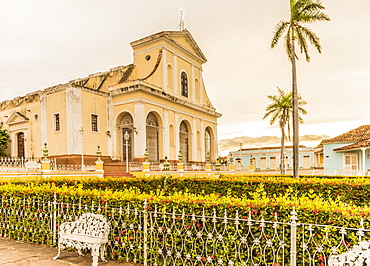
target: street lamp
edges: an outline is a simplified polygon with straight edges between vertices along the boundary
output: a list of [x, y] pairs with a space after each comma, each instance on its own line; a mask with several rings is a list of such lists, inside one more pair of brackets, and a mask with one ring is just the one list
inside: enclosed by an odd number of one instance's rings
[[130, 137], [127, 131], [125, 131], [124, 138], [126, 146], [126, 172], [129, 172], [128, 163], [128, 141]]
[[84, 129], [82, 126], [79, 130], [79, 131], [81, 135], [82, 148], [81, 157], [81, 171], [84, 172], [84, 148], [83, 150], [84, 146], [84, 139], [83, 132], [84, 134]]

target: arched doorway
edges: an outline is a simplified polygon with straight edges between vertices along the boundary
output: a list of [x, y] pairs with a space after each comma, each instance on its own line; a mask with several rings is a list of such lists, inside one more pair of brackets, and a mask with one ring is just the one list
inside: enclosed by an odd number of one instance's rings
[[[132, 161], [133, 155], [133, 145], [134, 141], [133, 120], [132, 116], [128, 113], [127, 113], [122, 116], [122, 117], [120, 121], [120, 128], [121, 128], [120, 132], [121, 132], [120, 136], [122, 145], [121, 152], [121, 156], [122, 160], [120, 161], [125, 162], [126, 160], [126, 150], [127, 148], [128, 160], [128, 161]], [[125, 131], [129, 134], [129, 139], [127, 140], [127, 144], [126, 146], [126, 141], [124, 138]]]
[[207, 161], [207, 155], [208, 157], [209, 155], [210, 159], [214, 158], [213, 149], [213, 139], [211, 130], [208, 126], [205, 130], [204, 138], [205, 148], [205, 157]]
[[146, 124], [146, 146], [149, 156], [149, 161], [155, 162], [159, 161], [159, 125], [157, 117], [152, 113], [149, 113], [147, 117]]
[[25, 157], [24, 140], [24, 134], [25, 133], [21, 132], [17, 134], [17, 155], [19, 158], [23, 157], [23, 158]]
[[183, 120], [180, 125], [179, 140], [180, 138], [180, 149], [182, 156], [182, 160], [185, 164], [186, 163], [189, 161], [189, 130], [187, 125]]

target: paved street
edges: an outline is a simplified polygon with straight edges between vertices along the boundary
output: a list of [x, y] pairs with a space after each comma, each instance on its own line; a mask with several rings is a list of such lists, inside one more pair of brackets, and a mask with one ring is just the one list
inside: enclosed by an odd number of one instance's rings
[[[33, 244], [24, 242], [0, 237], [0, 265], [3, 266], [67, 266], [65, 265], [74, 266], [92, 266], [92, 258], [89, 252], [84, 256], [80, 256], [75, 252], [62, 251], [61, 254], [57, 260], [53, 260], [51, 259], [57, 255], [57, 248], [37, 244]], [[99, 266], [134, 266], [139, 264], [118, 263], [118, 262], [110, 260], [107, 262], [102, 262], [99, 258]]]

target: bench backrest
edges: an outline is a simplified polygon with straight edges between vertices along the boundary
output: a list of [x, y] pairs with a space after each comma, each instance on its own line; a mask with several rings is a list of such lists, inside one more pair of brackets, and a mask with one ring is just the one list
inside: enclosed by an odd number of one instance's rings
[[90, 213], [84, 213], [74, 222], [73, 223], [73, 227], [74, 227], [71, 232], [73, 234], [85, 235], [87, 236], [98, 237], [104, 239], [108, 239], [110, 224], [104, 216], [98, 214]]

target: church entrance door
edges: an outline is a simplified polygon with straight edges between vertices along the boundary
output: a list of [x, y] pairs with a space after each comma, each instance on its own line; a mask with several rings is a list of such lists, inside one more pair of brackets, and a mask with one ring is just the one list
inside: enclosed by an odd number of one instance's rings
[[[125, 113], [122, 117], [120, 121], [121, 135], [120, 137], [121, 141], [121, 156], [122, 160], [120, 161], [125, 162], [126, 160], [126, 147], [128, 150], [128, 161], [131, 162], [133, 158], [134, 140], [134, 135], [136, 134], [133, 134], [134, 130], [133, 124], [133, 120], [132, 116], [128, 113]], [[129, 134], [129, 139], [127, 140], [127, 144], [126, 146], [126, 141], [124, 138], [125, 131]]]
[[159, 125], [158, 121], [156, 117], [153, 113], [149, 113], [146, 123], [146, 145], [149, 156], [149, 161], [156, 162], [159, 160], [159, 130]]
[[25, 157], [24, 142], [24, 134], [25, 133], [21, 132], [17, 134], [17, 148], [18, 152], [17, 156], [20, 158], [23, 157], [23, 158]]
[[189, 161], [189, 137], [188, 128], [185, 122], [183, 120], [180, 125], [180, 149], [182, 156], [182, 160], [185, 164], [186, 163]]

